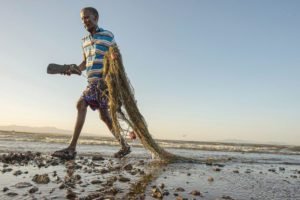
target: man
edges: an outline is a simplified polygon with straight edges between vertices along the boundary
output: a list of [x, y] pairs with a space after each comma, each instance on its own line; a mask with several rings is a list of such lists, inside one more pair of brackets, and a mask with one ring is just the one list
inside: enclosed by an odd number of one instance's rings
[[[78, 113], [75, 128], [71, 142], [67, 148], [54, 152], [51, 156], [67, 159], [74, 159], [76, 155], [76, 147], [78, 139], [85, 121], [86, 114], [88, 105], [93, 110], [99, 110], [101, 120], [105, 123], [110, 130], [121, 145], [121, 149], [113, 156], [117, 158], [121, 158], [130, 153], [130, 147], [120, 133], [114, 133], [112, 130], [112, 122], [108, 110], [108, 105], [106, 92], [106, 88], [102, 71], [103, 69], [103, 63], [104, 55], [108, 50], [110, 46], [115, 44], [114, 37], [111, 32], [98, 27], [98, 22], [99, 16], [97, 10], [91, 7], [87, 7], [82, 9], [80, 13], [81, 19], [85, 28], [90, 34], [83, 38], [83, 43], [84, 61], [78, 66], [72, 66], [72, 70], [68, 70], [64, 73], [68, 75], [75, 73], [81, 75], [81, 71], [86, 70], [88, 82], [88, 86], [79, 99], [77, 103], [77, 107]], [[110, 55], [113, 60], [115, 55]], [[74, 68], [76, 69], [74, 73]]]

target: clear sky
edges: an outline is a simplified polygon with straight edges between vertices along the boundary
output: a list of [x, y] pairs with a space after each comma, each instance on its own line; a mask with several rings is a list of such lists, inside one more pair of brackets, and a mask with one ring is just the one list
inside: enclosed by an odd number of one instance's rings
[[[87, 34], [82, 25], [79, 14], [81, 7], [92, 6], [100, 11], [100, 26], [113, 32], [123, 55], [125, 67], [136, 93], [139, 108], [146, 119], [151, 133], [156, 138], [167, 139], [211, 141], [232, 139], [265, 142], [276, 142], [300, 145], [300, 67], [300, 18], [300, 1], [263, 0], [241, 1], [164, 0], [90, 1], [68, 1], [54, 0], [48, 1], [29, 0], [25, 1], [2, 1], [0, 9], [0, 46], [1, 50], [0, 57], [0, 125], [51, 126], [64, 129], [72, 130], [76, 119], [76, 103], [87, 83], [84, 77], [74, 76], [46, 75], [46, 66], [53, 62], [63, 64], [80, 63], [82, 59], [81, 38]], [[103, 123], [99, 121], [98, 113], [90, 110], [83, 131], [107, 136], [111, 134]]]

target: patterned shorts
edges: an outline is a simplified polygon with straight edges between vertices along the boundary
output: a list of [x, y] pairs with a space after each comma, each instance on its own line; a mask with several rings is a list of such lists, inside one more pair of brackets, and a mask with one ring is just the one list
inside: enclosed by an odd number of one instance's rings
[[90, 83], [89, 83], [87, 87], [84, 91], [82, 95], [82, 97], [88, 105], [92, 110], [101, 109], [108, 109], [108, 103], [106, 87], [104, 81], [95, 81]]

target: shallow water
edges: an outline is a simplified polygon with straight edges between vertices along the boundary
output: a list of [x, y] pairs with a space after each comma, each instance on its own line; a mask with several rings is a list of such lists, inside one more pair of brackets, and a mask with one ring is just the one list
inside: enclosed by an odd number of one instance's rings
[[[166, 148], [166, 150], [179, 155], [204, 160], [210, 158], [226, 161], [222, 163], [225, 167], [220, 167], [221, 171], [215, 171], [216, 166], [203, 165], [197, 164], [173, 164], [166, 166], [164, 171], [147, 187], [146, 193], [146, 199], [152, 200], [152, 186], [164, 183], [170, 194], [163, 199], [176, 199], [175, 194], [190, 199], [221, 199], [224, 197], [229, 196], [234, 199], [262, 199], [266, 200], [277, 199], [300, 199], [300, 159], [299, 152], [295, 151], [287, 151], [283, 154], [283, 149], [287, 149], [291, 147], [275, 146], [251, 145], [245, 148], [244, 145], [234, 144], [229, 145], [237, 147], [230, 152], [228, 148], [224, 151], [221, 149], [228, 144], [204, 144], [211, 147], [206, 150], [194, 148], [196, 144], [192, 144], [190, 149], [187, 142], [169, 141], [159, 143]], [[31, 182], [32, 177], [36, 174], [48, 173], [50, 176], [55, 170], [60, 177], [64, 177], [67, 173], [67, 169], [65, 165], [52, 166], [48, 168], [38, 168], [33, 165], [26, 166], [12, 166], [13, 170], [28, 171], [28, 174], [23, 174], [19, 176], [12, 175], [12, 172], [1, 174], [0, 189], [6, 186], [10, 187], [10, 191], [17, 191], [19, 195], [12, 198], [8, 196], [0, 191], [0, 199], [33, 199], [33, 196], [39, 199], [65, 199], [66, 190], [60, 190], [52, 177], [52, 182], [47, 185], [39, 185], [40, 192], [33, 195], [28, 194], [28, 189], [14, 189], [13, 185], [19, 182]], [[33, 151], [31, 152], [42, 152], [43, 155], [49, 155], [56, 150], [61, 149], [66, 147], [69, 140], [69, 136], [34, 134], [0, 133], [0, 153]], [[103, 155], [108, 161], [119, 148], [112, 138], [86, 137], [82, 138], [77, 148], [78, 157], [83, 156], [88, 159], [93, 155]], [[123, 164], [132, 162], [136, 162], [141, 159], [151, 162], [151, 154], [140, 146], [138, 142], [132, 142], [132, 153], [127, 156]], [[106, 176], [95, 173], [88, 174], [80, 170], [76, 172], [83, 177], [83, 181], [89, 182], [93, 179], [100, 179], [104, 182], [111, 176], [117, 176], [121, 174], [130, 175], [126, 172], [122, 171], [114, 173], [110, 173]], [[96, 186], [91, 185], [87, 188], [79, 186], [73, 191], [79, 195], [87, 194], [96, 190]], [[119, 183], [118, 187], [122, 188], [123, 191], [119, 195], [120, 200], [129, 188], [129, 184]], [[193, 196], [189, 193], [193, 190], [198, 190], [202, 193], [202, 197]], [[178, 192], [174, 191], [179, 187], [185, 188], [185, 192]], [[103, 163], [95, 168], [102, 169], [107, 164]], [[257, 149], [254, 151], [248, 151], [249, 147]], [[208, 181], [208, 177], [213, 177], [214, 181]], [[137, 177], [131, 177], [133, 182]], [[240, 173], [233, 173], [236, 169]], [[183, 147], [177, 147], [184, 143]], [[115, 160], [115, 163], [122, 164]], [[284, 167], [284, 171], [279, 169]], [[51, 193], [52, 189], [56, 191]], [[0, 168], [4, 164], [0, 164]]]

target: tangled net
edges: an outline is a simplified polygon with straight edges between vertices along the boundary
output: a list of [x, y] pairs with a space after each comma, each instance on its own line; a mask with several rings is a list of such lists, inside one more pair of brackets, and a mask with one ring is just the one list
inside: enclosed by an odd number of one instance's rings
[[144, 118], [138, 109], [134, 95], [133, 89], [127, 76], [123, 64], [121, 54], [117, 46], [115, 45], [110, 47], [104, 58], [104, 66], [103, 73], [105, 78], [105, 82], [108, 88], [109, 109], [110, 115], [112, 119], [113, 125], [113, 131], [121, 135], [122, 129], [121, 123], [124, 121], [132, 128], [140, 140], [144, 147], [153, 153], [155, 157], [160, 159], [161, 161], [165, 161], [169, 163], [176, 162], [195, 162], [196, 160], [172, 154], [168, 152], [158, 145], [152, 137], [148, 130], [146, 122]]

